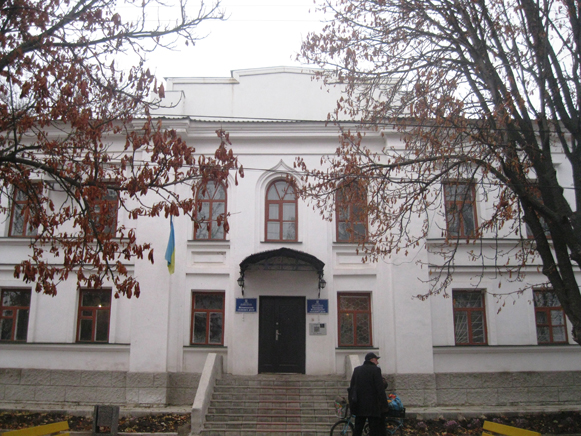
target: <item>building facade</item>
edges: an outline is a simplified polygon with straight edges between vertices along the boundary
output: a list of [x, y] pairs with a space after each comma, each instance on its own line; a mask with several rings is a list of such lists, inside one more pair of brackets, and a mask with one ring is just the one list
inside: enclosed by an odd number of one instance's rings
[[[135, 229], [138, 238], [152, 242], [156, 263], [144, 260], [127, 266], [141, 283], [141, 297], [113, 299], [111, 289], [77, 291], [74, 279], [61, 284], [55, 297], [35, 294], [31, 286], [13, 278], [14, 265], [27, 255], [30, 232], [16, 202], [10, 215], [2, 217], [4, 237], [0, 238], [0, 289], [2, 293], [0, 357], [0, 402], [46, 402], [141, 404], [191, 404], [208, 353], [221, 354], [225, 373], [245, 375], [264, 373], [345, 374], [347, 357], [374, 351], [381, 355], [380, 366], [407, 405], [422, 406], [476, 404], [498, 405], [531, 403], [581, 404], [581, 347], [574, 345], [566, 318], [550, 290], [535, 287], [515, 297], [520, 283], [502, 282], [507, 298], [497, 298], [486, 290], [498, 290], [500, 280], [492, 268], [469, 262], [470, 245], [460, 245], [449, 297], [435, 296], [423, 301], [415, 296], [427, 293], [430, 269], [419, 265], [438, 265], [437, 251], [446, 244], [445, 231], [467, 236], [479, 218], [491, 213], [490, 201], [468, 186], [443, 186], [447, 209], [434, 214], [426, 243], [406, 255], [399, 253], [375, 263], [363, 263], [356, 237], [366, 233], [367, 219], [351, 219], [359, 213], [339, 195], [333, 221], [323, 220], [317, 210], [297, 197], [288, 178], [301, 179], [293, 164], [299, 155], [311, 168], [337, 149], [339, 130], [325, 121], [342, 93], [339, 87], [322, 88], [309, 71], [294, 67], [234, 71], [229, 79], [169, 78], [165, 97], [173, 105], [157, 114], [201, 154], [211, 154], [217, 146], [215, 130], [227, 130], [246, 175], [236, 183], [230, 179], [228, 186], [212, 183], [198, 194], [207, 225], [196, 228], [188, 217], [174, 218], [176, 269], [170, 276], [163, 258], [171, 228], [165, 218], [131, 220], [119, 210], [116, 223]], [[368, 131], [365, 137], [367, 147], [404, 146], [396, 130]], [[455, 221], [446, 220], [460, 191], [470, 204]], [[535, 265], [530, 265], [527, 278], [532, 284], [545, 282]], [[229, 213], [229, 233], [217, 224], [219, 215]], [[495, 239], [487, 249], [512, 242]]]

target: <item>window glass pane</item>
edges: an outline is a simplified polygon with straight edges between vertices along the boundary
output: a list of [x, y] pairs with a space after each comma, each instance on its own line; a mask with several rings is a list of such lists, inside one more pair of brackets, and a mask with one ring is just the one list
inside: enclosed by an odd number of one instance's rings
[[553, 341], [556, 342], [566, 342], [566, 333], [565, 328], [566, 327], [563, 326], [559, 327], [553, 327]]
[[467, 312], [463, 311], [458, 311], [454, 313], [455, 342], [458, 344], [465, 344], [469, 343], [468, 325], [468, 321]]
[[209, 237], [208, 227], [208, 223], [204, 222], [200, 223], [198, 228], [196, 232], [196, 239], [208, 239]]
[[267, 199], [270, 200], [279, 200], [280, 198], [276, 187], [278, 183], [272, 184], [268, 191], [267, 195]]
[[359, 313], [356, 318], [357, 324], [356, 330], [357, 332], [357, 345], [370, 345], [371, 341], [370, 328], [370, 314], [366, 313]]
[[545, 327], [537, 326], [537, 337], [538, 343], [546, 343], [550, 342], [550, 338], [549, 327], [543, 326]]
[[347, 223], [343, 222], [339, 222], [341, 223], [338, 223], [337, 228], [338, 233], [337, 238], [338, 241], [347, 241], [350, 239], [350, 235], [348, 231], [347, 230]]
[[560, 310], [551, 310], [551, 325], [554, 326], [563, 325], [565, 324], [563, 311], [559, 309]]
[[2, 306], [11, 306], [30, 307], [30, 301], [31, 295], [30, 291], [8, 290], [4, 290], [2, 293]]
[[92, 320], [90, 319], [82, 319], [80, 322], [80, 327], [79, 340], [82, 341], [92, 341]]
[[13, 315], [13, 311], [11, 310], [5, 310], [2, 312], [2, 316], [7, 317], [12, 317]]
[[193, 338], [192, 343], [199, 343], [206, 344], [206, 327], [207, 313], [201, 312], [194, 313]]
[[483, 312], [479, 311], [472, 311], [471, 314], [472, 339], [472, 343], [485, 343], [485, 338], [484, 321]]
[[20, 341], [26, 341], [27, 337], [27, 331], [29, 316], [29, 309], [21, 309], [17, 311], [16, 325], [15, 340]]
[[340, 329], [340, 344], [344, 346], [351, 345], [355, 345], [354, 338], [354, 315], [347, 313], [342, 313], [339, 315]]
[[221, 310], [223, 307], [223, 299], [222, 295], [197, 294], [195, 297], [195, 306], [193, 306], [197, 309], [210, 309]]
[[109, 307], [111, 300], [111, 291], [83, 291], [82, 302], [82, 307]]
[[280, 239], [280, 223], [276, 222], [269, 222], [267, 226], [267, 239], [272, 240], [276, 240]]
[[98, 310], [96, 316], [97, 314], [96, 339], [94, 339], [98, 342], [108, 342], [109, 325], [110, 313], [108, 310]]
[[536, 321], [537, 325], [547, 325], [547, 314], [545, 311], [539, 310], [537, 311], [536, 312]]
[[12, 331], [13, 319], [11, 318], [2, 318], [4, 319], [0, 319], [0, 340], [4, 340], [8, 341], [12, 340]]
[[464, 235], [467, 236], [474, 235], [475, 228], [474, 219], [473, 208], [472, 204], [464, 204], [462, 208], [462, 216], [464, 228]]
[[534, 301], [536, 307], [561, 307], [559, 300], [554, 292], [546, 291], [534, 291]]
[[483, 307], [482, 300], [482, 295], [479, 291], [477, 292], [453, 292], [454, 308], [479, 308]]
[[269, 212], [268, 219], [271, 220], [278, 220], [279, 218], [279, 205], [277, 204], [270, 204], [269, 207]]
[[224, 186], [220, 184], [214, 184], [216, 185], [215, 192], [213, 198], [216, 200], [225, 200], [226, 198], [226, 192]]
[[225, 203], [221, 202], [215, 202], [213, 203], [212, 212], [212, 221], [216, 220], [219, 216], [224, 214], [225, 212]]
[[340, 206], [342, 207], [338, 207], [337, 212], [338, 210], [338, 220], [341, 221], [347, 221], [349, 218], [349, 210], [350, 212], [349, 206]]
[[354, 234], [354, 238], [357, 240], [361, 239], [365, 239], [366, 235], [366, 228], [365, 224], [356, 224], [353, 226]]
[[295, 195], [294, 190], [292, 186], [286, 182], [284, 182], [284, 185], [281, 185], [282, 190], [279, 192], [284, 192], [284, 195], [282, 199], [288, 201], [294, 201], [295, 199]]
[[296, 219], [296, 204], [294, 203], [284, 203], [283, 206], [283, 220], [288, 221], [295, 221]]
[[212, 232], [211, 239], [224, 239], [224, 229], [222, 225], [218, 226], [216, 222], [212, 222], [211, 229]]
[[292, 223], [285, 222], [284, 224], [283, 222], [283, 240], [295, 240], [296, 238], [296, 230], [295, 223], [290, 222]]
[[24, 216], [23, 205], [19, 204], [14, 204], [14, 213], [12, 219], [12, 235], [24, 235]]
[[210, 203], [208, 202], [203, 202], [197, 214], [197, 219], [200, 221], [206, 220], [209, 218], [210, 214]]
[[222, 313], [210, 313], [210, 331], [209, 344], [221, 344], [222, 342], [223, 317]]
[[346, 296], [344, 295], [340, 297], [340, 310], [348, 310], [365, 311], [369, 311], [369, 301], [370, 301], [368, 296]]
[[447, 232], [449, 236], [458, 236], [460, 227], [458, 214], [456, 209], [453, 204], [447, 207], [446, 213], [447, 227]]

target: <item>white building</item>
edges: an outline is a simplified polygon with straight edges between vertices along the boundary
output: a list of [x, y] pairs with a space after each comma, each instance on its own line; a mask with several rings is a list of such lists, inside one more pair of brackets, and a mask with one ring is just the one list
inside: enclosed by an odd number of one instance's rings
[[[574, 345], [561, 310], [539, 306], [542, 300], [529, 291], [498, 310], [503, 303], [482, 290], [498, 289], [499, 277], [459, 256], [450, 292], [453, 298], [434, 297], [422, 302], [413, 296], [427, 292], [428, 268], [420, 268], [415, 261], [438, 264], [429, 249], [445, 243], [440, 228], [446, 228], [442, 212], [425, 245], [407, 257], [398, 254], [377, 263], [364, 263], [339, 220], [327, 221], [288, 190], [287, 177], [298, 177], [292, 165], [298, 155], [313, 167], [337, 147], [338, 129], [325, 123], [340, 94], [340, 88], [324, 89], [308, 72], [294, 67], [234, 71], [231, 78], [169, 78], [167, 97], [177, 105], [162, 114], [166, 127], [174, 128], [200, 153], [212, 153], [217, 145], [215, 131], [220, 128], [229, 131], [235, 153], [245, 169], [245, 178], [205, 194], [203, 211], [229, 212], [230, 231], [226, 236], [215, 224], [196, 233], [188, 217], [175, 218], [176, 274], [169, 275], [163, 257], [169, 234], [169, 222], [163, 218], [132, 221], [119, 210], [118, 222], [135, 229], [138, 237], [151, 241], [155, 249], [155, 265], [145, 260], [128, 266], [142, 284], [139, 299], [112, 299], [110, 288], [98, 294], [77, 290], [73, 279], [61, 285], [55, 298], [31, 293], [31, 287], [13, 278], [13, 267], [27, 254], [28, 241], [6, 216], [0, 246], [0, 285], [3, 297], [0, 354], [0, 405], [4, 402], [108, 402], [122, 404], [190, 404], [208, 353], [221, 354], [225, 373], [252, 375], [264, 372], [293, 372], [313, 375], [344, 374], [351, 355], [361, 356], [372, 350], [381, 354], [380, 364], [407, 405], [504, 404], [546, 402], [566, 404], [581, 403], [581, 347]], [[367, 132], [366, 144], [372, 148], [401, 142], [396, 131]], [[474, 220], [490, 212], [483, 198], [474, 198]], [[543, 282], [535, 266], [531, 265], [528, 280]], [[503, 283], [503, 291], [518, 290], [518, 283]], [[472, 277], [482, 274], [477, 289]], [[552, 311], [545, 324], [540, 321]]]

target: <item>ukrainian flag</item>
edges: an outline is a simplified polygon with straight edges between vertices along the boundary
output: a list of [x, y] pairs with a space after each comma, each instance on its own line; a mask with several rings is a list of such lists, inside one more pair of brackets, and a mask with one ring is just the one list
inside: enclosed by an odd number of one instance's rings
[[165, 260], [166, 258], [169, 273], [172, 274], [175, 272], [175, 239], [173, 221], [170, 216], [170, 234], [168, 243], [165, 255]]

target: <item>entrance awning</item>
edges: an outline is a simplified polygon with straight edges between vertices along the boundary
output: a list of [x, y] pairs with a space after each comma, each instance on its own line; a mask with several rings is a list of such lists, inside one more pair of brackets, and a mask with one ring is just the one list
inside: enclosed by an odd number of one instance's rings
[[313, 271], [317, 272], [319, 279], [319, 289], [324, 288], [326, 283], [323, 279], [324, 271], [324, 262], [313, 256], [307, 253], [283, 247], [279, 249], [266, 251], [251, 255], [244, 259], [240, 264], [240, 276], [238, 282], [243, 292], [244, 286], [244, 276], [246, 271], [267, 270], [292, 271]]

